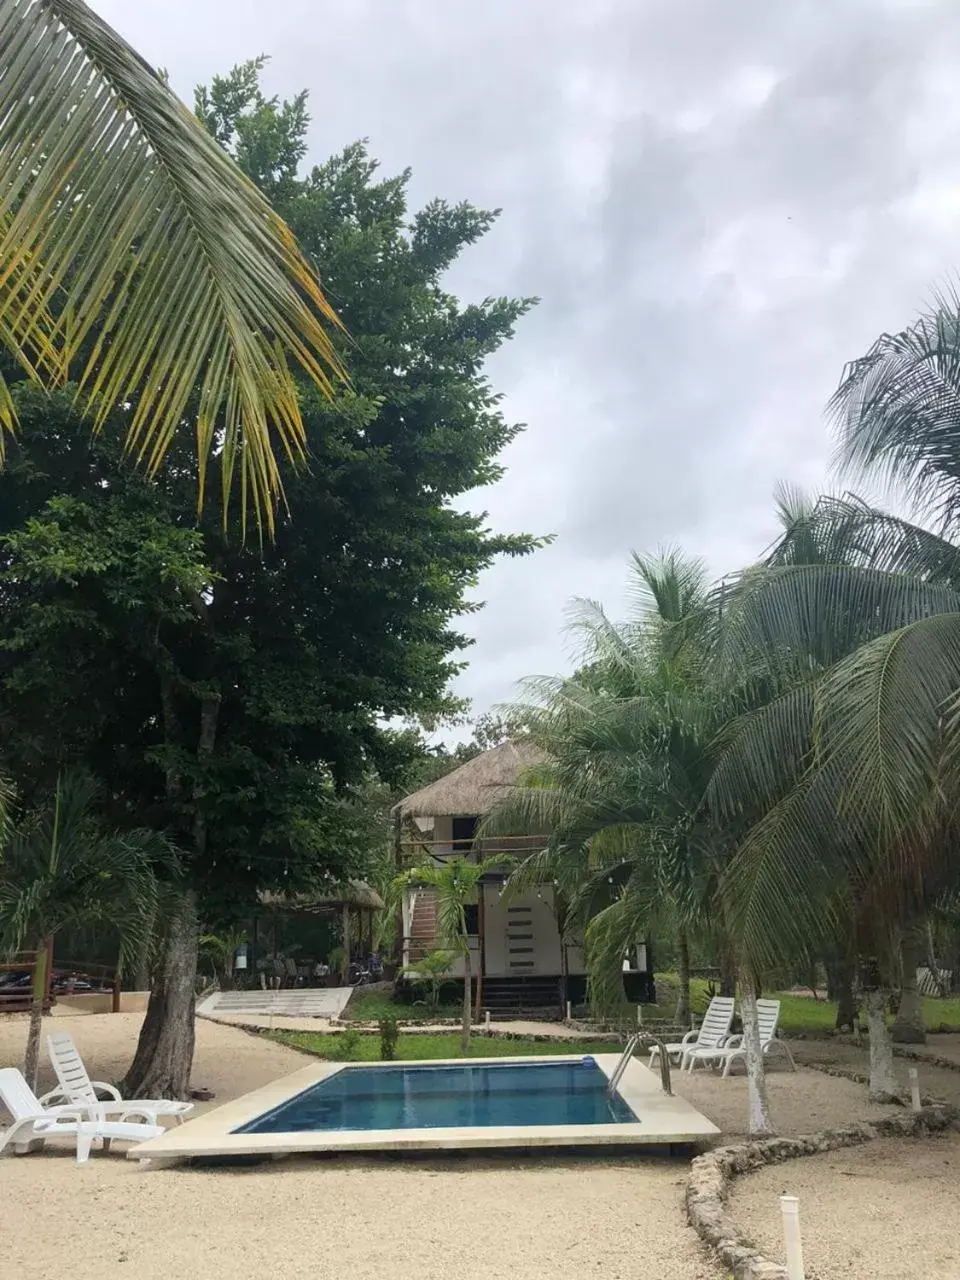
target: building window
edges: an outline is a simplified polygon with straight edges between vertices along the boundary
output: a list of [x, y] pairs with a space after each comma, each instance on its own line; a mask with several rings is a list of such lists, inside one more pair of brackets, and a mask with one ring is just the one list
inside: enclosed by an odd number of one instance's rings
[[476, 936], [479, 932], [479, 908], [477, 904], [465, 905], [464, 910], [467, 934], [471, 936]]
[[479, 819], [474, 815], [468, 816], [453, 816], [452, 821], [452, 849], [458, 853], [467, 853], [471, 851]]

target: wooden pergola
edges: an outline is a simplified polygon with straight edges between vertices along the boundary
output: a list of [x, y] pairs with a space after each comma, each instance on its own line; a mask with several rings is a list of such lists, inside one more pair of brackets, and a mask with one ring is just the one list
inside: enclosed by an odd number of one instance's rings
[[367, 954], [373, 953], [374, 925], [375, 914], [384, 907], [383, 900], [373, 887], [364, 881], [351, 879], [344, 885], [322, 894], [312, 893], [287, 894], [263, 891], [258, 895], [260, 903], [272, 910], [340, 919], [342, 932], [342, 945], [345, 956], [342, 975], [344, 979], [355, 947], [367, 945]]

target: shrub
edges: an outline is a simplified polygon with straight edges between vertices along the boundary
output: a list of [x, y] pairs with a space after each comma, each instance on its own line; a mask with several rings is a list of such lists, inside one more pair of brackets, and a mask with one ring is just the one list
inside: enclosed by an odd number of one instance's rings
[[378, 1023], [380, 1038], [380, 1059], [386, 1061], [395, 1060], [399, 1033], [397, 1020], [393, 1018], [383, 1018]]

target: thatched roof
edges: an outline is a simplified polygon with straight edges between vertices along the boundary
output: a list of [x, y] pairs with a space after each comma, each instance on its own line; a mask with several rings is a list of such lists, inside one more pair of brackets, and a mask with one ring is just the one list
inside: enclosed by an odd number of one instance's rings
[[379, 894], [367, 882], [350, 879], [345, 886], [333, 889], [328, 894], [314, 893], [285, 894], [262, 890], [258, 895], [261, 905], [289, 910], [310, 911], [318, 911], [326, 907], [334, 907], [346, 905], [374, 910], [383, 908], [384, 904]]
[[504, 743], [481, 754], [434, 782], [400, 801], [393, 811], [404, 817], [433, 817], [443, 815], [484, 815], [501, 801], [514, 786], [521, 770], [546, 761], [546, 755], [530, 742]]

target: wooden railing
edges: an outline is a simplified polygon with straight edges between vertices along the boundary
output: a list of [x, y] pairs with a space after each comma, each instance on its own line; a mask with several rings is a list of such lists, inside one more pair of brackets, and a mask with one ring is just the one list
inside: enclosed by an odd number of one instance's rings
[[[44, 996], [44, 1011], [48, 1012], [57, 997], [83, 993], [74, 991], [78, 982], [89, 982], [97, 994], [110, 993], [112, 1012], [120, 1012], [120, 977], [115, 967], [85, 963], [74, 964], [67, 962], [52, 963], [52, 956], [49, 951]], [[0, 1013], [28, 1011], [32, 1003], [37, 957], [35, 950], [17, 953], [10, 961], [0, 962]], [[2, 975], [11, 973], [24, 975], [24, 980], [14, 985], [2, 982]]]
[[469, 840], [438, 840], [405, 836], [398, 842], [403, 861], [414, 862], [432, 858], [443, 860], [453, 857], [473, 857], [483, 859], [503, 855], [505, 862], [514, 859], [521, 859], [544, 849], [548, 837], [544, 835], [522, 835], [518, 836], [502, 836]]

